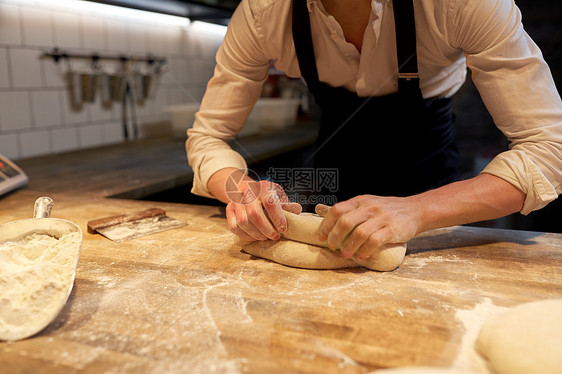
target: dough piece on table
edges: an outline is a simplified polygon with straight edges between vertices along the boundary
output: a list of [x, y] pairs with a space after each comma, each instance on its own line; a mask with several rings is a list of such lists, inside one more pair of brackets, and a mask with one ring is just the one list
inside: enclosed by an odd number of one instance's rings
[[258, 241], [243, 245], [244, 250], [250, 254], [268, 259], [289, 266], [316, 269], [332, 269], [362, 266], [379, 271], [391, 271], [401, 264], [404, 258], [406, 250], [406, 244], [391, 244], [383, 246], [366, 260], [352, 259], [343, 258], [340, 254], [327, 248], [327, 243], [318, 241], [316, 233], [323, 219], [317, 215], [309, 213], [296, 214], [284, 212], [288, 224], [287, 231], [281, 235], [285, 238], [278, 241]]
[[483, 325], [476, 342], [476, 349], [489, 360], [491, 366], [497, 374], [529, 374], [533, 373], [562, 374], [562, 299], [552, 299], [521, 304], [504, 312]]
[[281, 238], [276, 241], [269, 240], [265, 241], [257, 241], [243, 245], [243, 250], [257, 257], [265, 258], [281, 264], [293, 267], [311, 269], [334, 269], [354, 267], [359, 267], [360, 265], [349, 259], [343, 257], [337, 253], [325, 248]]

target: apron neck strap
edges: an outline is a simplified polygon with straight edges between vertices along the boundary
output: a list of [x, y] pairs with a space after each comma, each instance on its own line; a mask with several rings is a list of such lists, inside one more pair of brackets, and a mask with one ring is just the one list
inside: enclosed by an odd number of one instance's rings
[[293, 40], [295, 47], [298, 62], [302, 77], [303, 77], [312, 93], [316, 92], [316, 89], [319, 85], [319, 81], [311, 33], [310, 21], [307, 0], [293, 0], [292, 9], [292, 28]]
[[397, 54], [399, 73], [399, 77], [404, 76], [418, 77], [416, 45], [416, 36], [413, 0], [393, 0], [393, 8], [395, 27], [397, 50]]

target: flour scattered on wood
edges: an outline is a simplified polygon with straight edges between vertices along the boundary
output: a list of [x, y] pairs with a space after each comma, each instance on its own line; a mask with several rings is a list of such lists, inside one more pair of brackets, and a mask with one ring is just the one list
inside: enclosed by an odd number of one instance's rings
[[457, 310], [455, 315], [456, 319], [462, 322], [466, 330], [463, 336], [459, 352], [452, 366], [453, 368], [471, 370], [476, 374], [486, 374], [491, 373], [488, 369], [485, 361], [475, 349], [475, 342], [482, 326], [485, 322], [509, 308], [496, 306], [489, 298], [485, 298], [471, 310]]
[[0, 336], [8, 341], [28, 336], [36, 331], [37, 327], [46, 326], [54, 314], [58, 313], [69, 289], [69, 282], [72, 278], [76, 263], [76, 255], [81, 243], [81, 235], [77, 232], [65, 234], [58, 238], [44, 234], [34, 233], [13, 241], [8, 241], [0, 244]]
[[461, 259], [454, 255], [452, 256], [441, 256], [431, 255], [428, 257], [422, 257], [406, 256], [403, 266], [407, 266], [410, 268], [417, 270], [423, 268], [429, 264], [436, 263], [459, 263], [472, 264], [472, 262], [465, 259]]

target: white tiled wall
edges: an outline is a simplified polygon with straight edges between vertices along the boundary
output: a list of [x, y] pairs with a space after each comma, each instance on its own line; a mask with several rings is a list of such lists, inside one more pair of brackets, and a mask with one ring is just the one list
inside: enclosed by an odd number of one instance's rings
[[[141, 137], [143, 127], [160, 123], [165, 134], [168, 117], [163, 108], [166, 106], [200, 100], [214, 68], [214, 56], [222, 40], [222, 35], [195, 30], [189, 27], [182, 27], [83, 12], [31, 1], [0, 0], [0, 153], [13, 159], [17, 159], [90, 147], [124, 141], [121, 103], [114, 103], [110, 109], [102, 107], [99, 101], [83, 105], [81, 110], [72, 109], [64, 76], [70, 66], [63, 61], [58, 63], [40, 56], [56, 47], [69, 52], [143, 56], [150, 54], [167, 58], [168, 64], [156, 97], [136, 107], [136, 115]], [[70, 69], [89, 69], [91, 64], [86, 60], [71, 60]], [[102, 69], [110, 71], [117, 69], [117, 63], [102, 61]], [[151, 129], [151, 136], [158, 136]]]

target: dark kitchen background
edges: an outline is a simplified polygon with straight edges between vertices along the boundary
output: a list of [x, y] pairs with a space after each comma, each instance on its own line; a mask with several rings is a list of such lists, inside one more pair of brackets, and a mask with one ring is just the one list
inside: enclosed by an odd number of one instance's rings
[[[169, 108], [175, 105], [199, 102], [214, 68], [214, 56], [222, 40], [224, 29], [198, 26], [196, 21], [188, 25], [175, 24], [165, 21], [124, 18], [117, 14], [101, 14], [83, 7], [68, 6], [67, 1], [0, 0], [0, 154], [15, 160], [124, 142], [122, 111], [119, 104], [104, 105], [98, 100], [78, 108], [72, 106], [67, 88], [67, 73], [92, 70], [92, 62], [88, 60], [61, 60], [57, 62], [42, 55], [56, 47], [68, 53], [137, 56], [159, 56], [167, 61], [167, 74], [163, 75], [154, 97], [137, 103], [133, 115], [141, 138], [161, 136], [165, 132], [171, 132]], [[455, 98], [457, 139], [463, 158], [463, 172], [467, 178], [478, 173], [489, 160], [508, 147], [505, 138], [495, 127], [470, 79], [470, 72], [467, 81]], [[524, 28], [539, 46], [551, 70], [559, 91], [562, 86], [562, 2], [555, 0], [516, 0], [522, 12]], [[211, 26], [225, 25], [238, 0], [194, 0], [186, 1], [115, 0], [97, 2], [155, 11], [165, 14], [188, 17], [193, 21], [200, 20]], [[558, 199], [545, 209], [525, 217], [518, 214], [499, 220], [483, 223], [484, 226], [562, 232], [562, 205]], [[100, 61], [99, 68], [105, 71], [117, 71], [122, 67], [120, 61]], [[136, 68], [146, 71], [150, 66], [141, 64]]]

